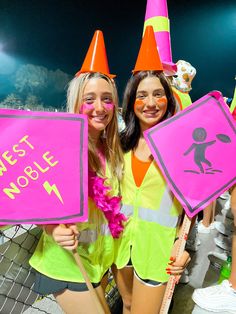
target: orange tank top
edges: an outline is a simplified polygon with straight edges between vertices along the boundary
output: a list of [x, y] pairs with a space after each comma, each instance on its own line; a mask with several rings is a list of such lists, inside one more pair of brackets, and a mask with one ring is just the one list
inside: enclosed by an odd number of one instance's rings
[[134, 152], [132, 152], [132, 160], [131, 162], [133, 175], [135, 183], [137, 187], [140, 187], [147, 171], [152, 161], [143, 161], [139, 159], [135, 156]]

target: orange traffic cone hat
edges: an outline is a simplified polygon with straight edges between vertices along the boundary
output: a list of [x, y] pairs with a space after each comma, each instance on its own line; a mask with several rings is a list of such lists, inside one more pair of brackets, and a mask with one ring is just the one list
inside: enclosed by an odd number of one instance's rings
[[155, 71], [163, 71], [163, 66], [156, 46], [156, 42], [153, 27], [150, 25], [146, 27], [137, 59], [134, 70], [132, 71], [134, 75], [136, 72], [152, 70]]
[[104, 39], [102, 31], [98, 30], [96, 30], [93, 37], [88, 50], [82, 66], [80, 70], [77, 72], [75, 76], [77, 76], [81, 74], [81, 73], [92, 72], [99, 72], [111, 78], [115, 78], [115, 75], [110, 74], [106, 52]]

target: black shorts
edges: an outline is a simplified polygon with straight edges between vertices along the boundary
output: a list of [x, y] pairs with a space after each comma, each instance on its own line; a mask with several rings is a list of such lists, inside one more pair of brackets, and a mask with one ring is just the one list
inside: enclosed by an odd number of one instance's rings
[[[134, 268], [134, 274], [137, 279], [144, 284], [148, 286], [156, 287], [159, 286], [166, 284], [166, 282], [160, 282], [150, 279], [143, 279], [139, 276], [135, 270]], [[131, 257], [127, 265], [125, 266], [128, 267], [133, 267], [131, 259]]]
[[[88, 291], [88, 289], [86, 283], [80, 283], [58, 280], [48, 277], [47, 276], [36, 271], [35, 270], [36, 275], [35, 282], [35, 284], [33, 288], [33, 291], [37, 293], [37, 294], [44, 295], [52, 294], [60, 292], [66, 289], [73, 291], [78, 291], [82, 292], [84, 291]], [[94, 288], [98, 287], [101, 283], [92, 283], [92, 284]]]

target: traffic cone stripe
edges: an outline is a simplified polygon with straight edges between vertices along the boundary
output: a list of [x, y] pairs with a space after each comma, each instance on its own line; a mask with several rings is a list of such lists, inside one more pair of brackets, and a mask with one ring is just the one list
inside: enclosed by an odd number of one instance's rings
[[144, 23], [144, 32], [146, 27], [146, 26], [150, 25], [153, 26], [154, 32], [160, 32], [165, 31], [169, 32], [170, 30], [170, 23], [168, 18], [161, 16], [157, 16], [147, 19]]
[[170, 35], [170, 22], [168, 16], [168, 11], [167, 0], [147, 0], [144, 27], [145, 30], [146, 25], [152, 25], [155, 32], [156, 44], [158, 47], [159, 53], [163, 66], [165, 74], [169, 76], [175, 74], [177, 70], [176, 64], [172, 62], [171, 42]]

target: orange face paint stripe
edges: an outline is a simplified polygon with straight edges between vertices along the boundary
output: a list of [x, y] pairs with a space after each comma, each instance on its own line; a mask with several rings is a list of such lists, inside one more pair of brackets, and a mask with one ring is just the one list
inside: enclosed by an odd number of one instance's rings
[[165, 104], [163, 105], [167, 104], [167, 99], [164, 95], [163, 97], [157, 99], [156, 102], [156, 103], [160, 105]]
[[134, 108], [137, 106], [144, 106], [145, 105], [144, 101], [140, 99], [136, 99], [134, 104]]
[[[167, 99], [164, 95], [163, 97], [156, 99], [156, 105], [168, 104], [167, 103]], [[136, 99], [134, 104], [134, 108], [137, 106], [144, 106], [145, 104], [145, 102], [144, 101], [140, 99]]]

